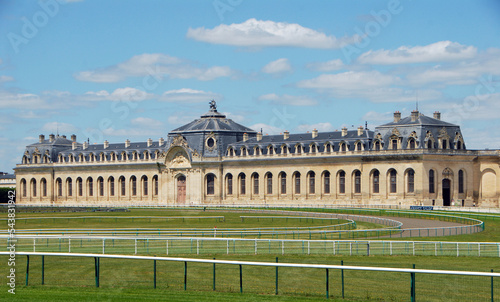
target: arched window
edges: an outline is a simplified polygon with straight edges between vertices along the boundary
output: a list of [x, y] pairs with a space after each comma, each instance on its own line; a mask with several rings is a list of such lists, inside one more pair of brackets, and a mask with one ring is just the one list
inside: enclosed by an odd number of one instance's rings
[[442, 149], [447, 149], [448, 141], [445, 139], [443, 139], [442, 142]]
[[114, 196], [115, 194], [115, 180], [113, 176], [110, 176], [108, 180], [109, 186], [109, 194], [110, 196]]
[[231, 173], [227, 174], [226, 179], [227, 193], [228, 195], [232, 195], [233, 193], [233, 177]]
[[315, 194], [315, 172], [311, 171], [308, 173], [309, 183], [309, 194]]
[[346, 152], [347, 148], [346, 143], [342, 142], [340, 147], [341, 151], [342, 152]]
[[416, 148], [416, 144], [415, 139], [411, 138], [409, 141], [409, 145], [408, 143], [409, 149], [414, 149]]
[[88, 194], [88, 196], [93, 196], [93, 180], [90, 176], [87, 180]]
[[287, 177], [285, 172], [281, 172], [280, 175], [280, 184], [281, 194], [286, 194], [287, 190], [286, 189], [286, 177]]
[[228, 152], [228, 156], [231, 157], [235, 156], [234, 155], [234, 149], [233, 148], [229, 148]]
[[295, 182], [294, 180], [295, 186], [295, 194], [300, 194], [301, 190], [300, 191], [301, 181], [300, 179], [301, 175], [299, 172], [295, 172], [294, 178]]
[[82, 178], [78, 177], [80, 178], [77, 178], [77, 184], [78, 196], [83, 196], [83, 182]]
[[458, 174], [458, 193], [463, 194], [465, 190], [464, 189], [464, 171], [461, 169]]
[[62, 185], [62, 180], [59, 178], [57, 178], [56, 181], [56, 191], [57, 196], [61, 197], [63, 194], [62, 190], [63, 192]]
[[138, 160], [138, 154], [135, 150], [133, 153], [133, 160]]
[[75, 155], [71, 154], [69, 156], [69, 162], [73, 163], [75, 160], [74, 156]]
[[287, 154], [288, 152], [288, 147], [285, 145], [283, 145], [282, 148], [282, 154]]
[[43, 197], [46, 197], [47, 195], [47, 182], [45, 178], [42, 178], [41, 181], [41, 192]]
[[29, 162], [29, 160], [27, 156], [25, 154], [22, 159], [22, 164], [28, 164]]
[[35, 197], [37, 196], [37, 190], [36, 186], [37, 184], [36, 179], [33, 178], [31, 181], [32, 192], [32, 196]]
[[274, 151], [274, 148], [271, 144], [268, 148], [268, 155], [273, 155]]
[[358, 151], [362, 151], [362, 146], [361, 142], [357, 142], [355, 145], [355, 150]]
[[241, 195], [245, 195], [246, 193], [246, 175], [243, 173], [242, 172], [239, 176], [240, 182], [240, 193]]
[[126, 161], [127, 160], [127, 156], [126, 152], [122, 152], [121, 155], [121, 159], [122, 161]]
[[122, 176], [119, 178], [120, 188], [121, 194], [119, 195], [124, 196], [126, 195], [126, 187], [125, 178], [126, 177]]
[[241, 152], [242, 157], [243, 156], [247, 156], [247, 149], [244, 147], [242, 147]]
[[73, 191], [72, 186], [72, 179], [68, 177], [66, 180], [67, 194], [67, 196], [72, 196]]
[[391, 144], [392, 150], [397, 150], [398, 148], [398, 140], [396, 139], [391, 139]]
[[429, 170], [429, 193], [431, 194], [435, 193], [435, 173], [433, 169]]
[[104, 153], [102, 151], [99, 155], [99, 160], [101, 161], [105, 161], [106, 159], [106, 157]]
[[380, 151], [381, 149], [381, 142], [377, 140], [375, 143], [375, 149], [376, 151]]
[[397, 191], [397, 174], [396, 170], [392, 169], [391, 168], [390, 175], [390, 193], [396, 193]]
[[458, 150], [462, 149], [462, 143], [459, 139], [459, 141], [457, 141], [456, 146], [457, 151]]
[[324, 194], [330, 194], [330, 173], [329, 171], [325, 171], [323, 174], [323, 180], [324, 190]]
[[354, 193], [359, 194], [361, 193], [361, 172], [358, 170], [356, 170], [354, 174]]
[[131, 194], [132, 196], [136, 196], [137, 194], [137, 180], [135, 176], [131, 176], [130, 181], [131, 190]]
[[273, 182], [272, 177], [273, 177], [272, 173], [267, 173], [266, 176], [267, 190], [267, 194], [272, 194], [273, 192]]
[[372, 176], [372, 191], [374, 194], [378, 194], [380, 190], [379, 191], [380, 179], [380, 173], [378, 170], [374, 170]]
[[99, 196], [104, 196], [104, 181], [102, 177], [99, 177], [98, 180], [98, 184]]
[[338, 175], [339, 175], [339, 193], [341, 194], [345, 194], [345, 175], [346, 175], [345, 171], [340, 171]]
[[253, 193], [254, 195], [258, 195], [259, 193], [259, 175], [258, 173], [254, 173], [252, 176], [253, 180]]
[[407, 192], [410, 193], [414, 193], [414, 178], [415, 178], [414, 174], [414, 170], [413, 169], [409, 169], [407, 173]]
[[147, 196], [148, 194], [148, 177], [144, 175], [144, 177], [143, 175], [141, 179], [142, 185], [142, 190], [143, 196]]
[[310, 147], [310, 153], [316, 153], [316, 145], [315, 144], [311, 144]]
[[433, 149], [433, 144], [432, 140], [429, 139], [427, 142], [427, 148], [429, 149]]
[[84, 162], [85, 160], [85, 158], [83, 154], [81, 152], [78, 156], [78, 161], [80, 162]]
[[159, 189], [158, 177], [159, 176], [155, 175], [153, 177], [152, 183], [153, 181], [153, 193], [156, 197], [158, 194]]
[[325, 146], [325, 152], [330, 153], [332, 150], [331, 146], [332, 147], [330, 143], [327, 143]]
[[113, 151], [110, 156], [111, 161], [116, 161], [116, 155]]
[[214, 174], [208, 174], [206, 177], [206, 185], [207, 185], [206, 189], [207, 195], [214, 195], [215, 191], [215, 178]]
[[25, 179], [21, 179], [21, 184], [22, 196], [25, 197], [27, 196], [27, 186], [26, 181]]
[[297, 154], [301, 154], [302, 152], [302, 146], [300, 145], [296, 145], [295, 149], [295, 153]]

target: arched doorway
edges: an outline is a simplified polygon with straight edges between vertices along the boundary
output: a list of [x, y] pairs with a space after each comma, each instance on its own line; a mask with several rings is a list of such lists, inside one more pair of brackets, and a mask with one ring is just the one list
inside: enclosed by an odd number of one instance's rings
[[442, 180], [442, 190], [443, 202], [443, 206], [450, 206], [451, 202], [451, 180], [446, 178]]
[[180, 204], [184, 204], [186, 199], [186, 177], [183, 175], [182, 175], [177, 178], [177, 203]]

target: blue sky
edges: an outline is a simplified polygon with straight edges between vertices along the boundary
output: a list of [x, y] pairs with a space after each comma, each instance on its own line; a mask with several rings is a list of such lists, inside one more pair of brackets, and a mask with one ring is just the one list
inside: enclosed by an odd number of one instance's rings
[[368, 124], [370, 129], [392, 120], [392, 113], [397, 110], [407, 116], [417, 105], [425, 116], [440, 110], [443, 120], [461, 125], [468, 149], [500, 148], [500, 17], [500, 1], [264, 1], [254, 0], [164, 1], [119, 1], [71, 0], [11, 1], [5, 0], [0, 3], [0, 171], [10, 172], [21, 159], [25, 146], [38, 140], [38, 134], [76, 134], [80, 142], [88, 139], [93, 143], [111, 142], [157, 140], [173, 129], [198, 117], [209, 109], [208, 101], [213, 98], [218, 102], [218, 109], [237, 122], [269, 134], [275, 134], [287, 130], [293, 133], [310, 131], [314, 128], [325, 131]]

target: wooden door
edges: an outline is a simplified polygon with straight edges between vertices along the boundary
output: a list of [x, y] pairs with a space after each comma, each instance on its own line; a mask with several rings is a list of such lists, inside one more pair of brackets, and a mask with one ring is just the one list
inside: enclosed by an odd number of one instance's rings
[[180, 204], [184, 204], [186, 199], [186, 177], [184, 176], [179, 176], [177, 180], [177, 203]]

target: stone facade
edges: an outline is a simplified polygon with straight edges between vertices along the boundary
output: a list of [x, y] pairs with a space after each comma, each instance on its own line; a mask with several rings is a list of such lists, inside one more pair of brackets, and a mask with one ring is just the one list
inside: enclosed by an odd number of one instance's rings
[[303, 204], [334, 205], [451, 205], [499, 207], [500, 191], [500, 150], [467, 150], [459, 126], [442, 121], [439, 113], [435, 112], [432, 118], [414, 110], [409, 117], [402, 118], [399, 112], [394, 113], [394, 121], [377, 127], [373, 131], [362, 127], [356, 129], [319, 133], [316, 129], [309, 133], [296, 134], [264, 135], [234, 122], [218, 112], [214, 101], [209, 111], [198, 119], [169, 133], [167, 140], [132, 142], [92, 145], [77, 142], [74, 135], [70, 140], [63, 136], [50, 135], [48, 140], [41, 134], [38, 143], [27, 146], [21, 164], [16, 165], [17, 202], [21, 204], [54, 205], [106, 205], [110, 206], [145, 205]]

